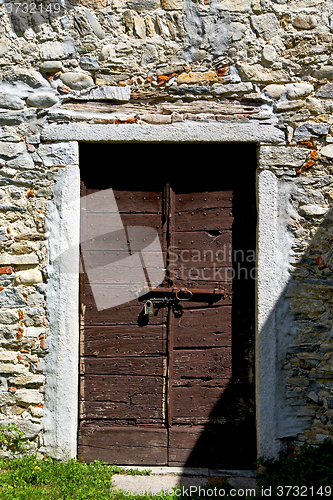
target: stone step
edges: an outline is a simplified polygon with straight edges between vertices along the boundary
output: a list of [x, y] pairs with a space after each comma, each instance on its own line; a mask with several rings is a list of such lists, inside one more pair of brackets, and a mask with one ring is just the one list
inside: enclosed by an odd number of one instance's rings
[[[117, 474], [112, 477], [113, 490], [123, 490], [127, 496], [133, 495], [156, 494], [173, 494], [190, 498], [193, 494], [198, 494], [203, 486], [208, 487], [210, 491], [202, 496], [212, 497], [217, 495], [223, 497], [225, 493], [223, 483], [225, 479], [235, 491], [231, 493], [236, 495], [236, 493], [245, 498], [253, 497], [256, 490], [256, 475], [254, 470], [229, 470], [219, 469], [197, 468], [165, 467], [147, 467], [134, 467], [138, 470], [151, 470], [150, 475], [143, 475]], [[132, 469], [133, 467], [124, 466], [125, 469]]]

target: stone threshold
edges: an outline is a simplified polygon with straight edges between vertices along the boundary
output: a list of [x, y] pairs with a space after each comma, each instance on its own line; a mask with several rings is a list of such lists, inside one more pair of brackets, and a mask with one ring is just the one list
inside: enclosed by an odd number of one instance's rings
[[150, 470], [152, 475], [163, 475], [167, 474], [172, 475], [195, 476], [220, 477], [256, 477], [256, 472], [253, 470], [217, 469], [189, 467], [156, 466], [142, 466], [120, 465], [123, 469], [130, 470], [134, 469], [140, 471]]
[[112, 477], [113, 490], [123, 490], [128, 495], [158, 494], [169, 492], [171, 493], [173, 488], [177, 497], [184, 493], [184, 489], [193, 494], [198, 493], [199, 487], [205, 486], [211, 489], [215, 489], [223, 488], [223, 479], [227, 479], [231, 487], [237, 490], [241, 490], [240, 494], [246, 498], [251, 496], [256, 488], [256, 474], [254, 470], [237, 470], [181, 467], [153, 466], [121, 466], [125, 469], [150, 470], [150, 475], [146, 476], [123, 474], [117, 474]]

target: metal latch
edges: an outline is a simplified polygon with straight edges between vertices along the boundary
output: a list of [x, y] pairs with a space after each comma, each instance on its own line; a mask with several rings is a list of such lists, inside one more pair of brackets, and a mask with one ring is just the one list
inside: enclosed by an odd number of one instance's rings
[[185, 288], [173, 288], [159, 287], [149, 292], [139, 299], [140, 300], [146, 299], [143, 309], [140, 314], [141, 317], [145, 316], [148, 320], [148, 316], [155, 314], [154, 310], [157, 310], [162, 307], [171, 307], [173, 312], [177, 316], [181, 316], [183, 312], [181, 302], [187, 301], [212, 303], [217, 301], [226, 295], [224, 291], [219, 289], [207, 289]]

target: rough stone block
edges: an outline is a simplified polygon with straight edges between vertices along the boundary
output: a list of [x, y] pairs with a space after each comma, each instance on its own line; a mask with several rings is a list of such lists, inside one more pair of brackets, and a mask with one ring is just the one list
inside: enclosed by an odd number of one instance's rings
[[319, 136], [326, 135], [328, 134], [330, 129], [330, 125], [326, 124], [319, 124], [307, 123], [298, 127], [295, 131], [294, 136], [294, 140], [297, 141], [310, 139], [311, 137], [315, 137]]
[[[35, 88], [46, 87], [50, 88], [49, 82], [37, 71], [28, 69], [24, 67], [17, 67], [12, 70], [6, 77], [6, 81], [17, 84], [22, 87], [22, 82], [30, 87]], [[0, 90], [1, 88], [1, 81], [0, 83]]]
[[182, 10], [183, 8], [184, 3], [183, 0], [161, 0], [161, 4], [163, 9], [166, 10]]
[[31, 284], [42, 283], [43, 281], [42, 272], [37, 269], [28, 269], [30, 270], [25, 270], [19, 271], [15, 273], [15, 280], [16, 284], [23, 284], [27, 285]]
[[317, 205], [304, 205], [300, 207], [299, 211], [300, 215], [304, 216], [305, 217], [321, 217], [325, 215], [328, 211], [328, 207], [321, 207]]
[[0, 363], [0, 372], [3, 374], [21, 374], [26, 373], [27, 369], [24, 365], [19, 363], [15, 364], [9, 363]]
[[96, 87], [90, 90], [88, 96], [89, 100], [101, 100], [99, 99], [108, 100], [112, 100], [120, 102], [126, 102], [130, 100], [131, 95], [130, 86], [115, 86], [101, 85], [103, 86]]
[[59, 61], [55, 61], [49, 60], [51, 61], [44, 61], [46, 62], [40, 64], [39, 68], [41, 72], [47, 74], [52, 75], [62, 70], [62, 63]]
[[96, 36], [100, 39], [104, 39], [106, 35], [106, 34], [99, 22], [97, 20], [95, 16], [87, 9], [85, 11], [85, 15], [92, 29]]
[[325, 199], [323, 195], [320, 191], [308, 188], [296, 187], [291, 194], [293, 199], [304, 205], [325, 205]]
[[15, 421], [11, 420], [4, 420], [0, 422], [4, 425], [5, 425], [9, 423], [15, 423], [17, 426], [19, 431], [23, 431], [26, 439], [32, 439], [36, 437], [42, 429], [42, 428], [41, 424], [32, 423], [25, 419], [16, 419]]
[[141, 117], [142, 121], [149, 123], [162, 124], [171, 123], [172, 119], [170, 115], [156, 114], [146, 114]]
[[19, 315], [17, 312], [5, 310], [1, 310], [3, 311], [0, 311], [0, 323], [5, 324], [10, 324], [17, 323], [19, 320]]
[[[65, 166], [78, 163], [78, 146], [76, 142], [57, 142], [50, 144], [41, 144], [38, 150], [38, 155], [42, 158], [43, 162], [46, 167], [61, 166]], [[1, 262], [1, 256], [0, 258], [0, 264]]]
[[44, 375], [36, 374], [31, 374], [27, 375], [20, 375], [10, 379], [10, 383], [14, 385], [15, 386], [38, 386], [42, 385], [45, 381], [45, 377]]
[[238, 63], [237, 68], [241, 76], [247, 81], [257, 82], [262, 83], [281, 83], [288, 82], [289, 77], [285, 71], [281, 70], [275, 70], [268, 68], [263, 67], [261, 64], [255, 64], [251, 65], [246, 63]]
[[8, 158], [12, 158], [16, 156], [26, 150], [26, 145], [22, 142], [0, 142], [0, 155]]
[[134, 10], [138, 12], [141, 12], [149, 10], [154, 10], [160, 7], [160, 1], [158, 0], [128, 0], [127, 4], [129, 8]]
[[44, 327], [40, 327], [30, 326], [26, 328], [24, 333], [26, 337], [38, 338], [40, 335], [44, 335], [46, 331]]
[[6, 164], [8, 167], [16, 169], [25, 169], [23, 170], [29, 169], [33, 169], [35, 165], [31, 155], [27, 152], [29, 151], [24, 151], [24, 152], [18, 155], [17, 157], [7, 161]]
[[281, 166], [298, 167], [302, 165], [307, 159], [309, 154], [309, 151], [303, 148], [292, 147], [278, 146], [264, 146], [260, 148], [259, 161], [259, 167]]
[[146, 38], [146, 27], [145, 23], [144, 18], [138, 15], [134, 15], [133, 20], [134, 30], [136, 34], [140, 39], [145, 40]]
[[314, 89], [313, 85], [304, 83], [293, 83], [291, 84], [287, 84], [286, 87], [286, 92], [288, 99], [296, 99], [308, 96], [312, 93]]
[[267, 85], [263, 90], [268, 96], [274, 99], [277, 99], [281, 97], [285, 90], [285, 85], [275, 84], [269, 84], [271, 85]]
[[323, 66], [318, 69], [319, 70], [314, 71], [313, 76], [316, 78], [322, 78], [333, 79], [333, 66]]
[[36, 389], [18, 389], [15, 393], [15, 399], [17, 403], [30, 404], [39, 404], [43, 402], [43, 395]]
[[333, 144], [328, 144], [328, 145], [323, 147], [320, 151], [320, 153], [324, 156], [329, 158], [333, 158]]
[[10, 45], [8, 44], [8, 40], [2, 39], [0, 39], [0, 57], [4, 56], [10, 49]]
[[222, 0], [222, 1], [219, 5], [219, 9], [234, 12], [232, 11], [239, 12], [249, 12], [251, 8], [251, 0]]
[[9, 362], [16, 363], [18, 359], [18, 355], [17, 351], [4, 350], [0, 350], [0, 363], [7, 362]]
[[27, 100], [27, 104], [30, 106], [38, 108], [46, 108], [50, 107], [54, 105], [58, 102], [58, 98], [54, 93], [48, 92], [35, 92], [29, 96]]
[[190, 72], [188, 73], [184, 72], [179, 75], [177, 79], [177, 83], [179, 84], [190, 83], [197, 83], [206, 81], [215, 82], [217, 81], [217, 75], [215, 71], [207, 71], [205, 72]]
[[100, 67], [100, 66], [97, 60], [97, 59], [90, 57], [82, 57], [80, 60], [80, 65], [82, 69], [90, 71], [95, 71], [101, 68]]
[[67, 72], [62, 74], [60, 78], [65, 85], [74, 90], [80, 90], [88, 88], [94, 85], [94, 81], [91, 76], [88, 75], [84, 73], [74, 72]]
[[0, 108], [3, 108], [17, 110], [23, 109], [25, 104], [24, 100], [16, 96], [8, 94], [0, 94]]
[[0, 292], [0, 307], [9, 308], [23, 307], [26, 306], [26, 302], [22, 295], [21, 294], [17, 289], [18, 288], [8, 288], [10, 289], [5, 289]]
[[333, 85], [332, 83], [328, 83], [320, 88], [316, 93], [316, 97], [327, 98], [333, 98]]
[[246, 92], [250, 92], [253, 90], [253, 86], [251, 82], [241, 82], [243, 83], [233, 84], [229, 84], [221, 85], [215, 84], [214, 89], [213, 87], [212, 93], [216, 95], [233, 94]]
[[71, 57], [75, 57], [76, 54], [75, 43], [73, 39], [68, 39], [61, 42], [46, 42], [40, 46], [40, 50], [41, 58], [45, 60], [51, 60], [66, 59]]
[[24, 255], [8, 254], [4, 253], [0, 255], [0, 264], [1, 266], [5, 266], [10, 264], [17, 265], [31, 265], [38, 264], [39, 262], [38, 256], [34, 254], [22, 254]]
[[296, 15], [293, 21], [293, 26], [298, 29], [303, 29], [307, 30], [315, 28], [317, 25], [317, 18], [315, 15], [307, 14], [299, 13], [301, 14]]
[[275, 14], [269, 13], [259, 15], [255, 15], [251, 16], [251, 21], [253, 28], [260, 37], [264, 38], [266, 41], [272, 38], [277, 34], [280, 27], [279, 23], [275, 15]]
[[300, 109], [305, 106], [305, 101], [301, 100], [297, 100], [289, 101], [284, 99], [279, 101], [275, 104], [275, 111], [278, 112], [285, 112], [292, 111]]

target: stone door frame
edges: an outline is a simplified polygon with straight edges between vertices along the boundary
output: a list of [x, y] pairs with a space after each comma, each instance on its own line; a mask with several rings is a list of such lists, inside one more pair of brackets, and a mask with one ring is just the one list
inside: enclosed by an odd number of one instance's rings
[[[78, 402], [79, 357], [79, 252], [80, 216], [80, 180], [78, 142], [104, 142], [113, 143], [146, 142], [155, 144], [161, 142], [190, 143], [195, 142], [242, 143], [256, 143], [259, 151], [261, 147], [274, 144], [285, 145], [284, 132], [272, 125], [261, 125], [254, 121], [245, 123], [176, 123], [168, 125], [110, 124], [95, 124], [79, 123], [55, 124], [45, 126], [41, 133], [41, 140], [50, 146], [50, 166], [64, 167], [56, 185], [54, 197], [50, 204], [48, 223], [50, 261], [47, 298], [48, 302], [51, 335], [49, 355], [46, 359], [45, 368], [47, 380], [45, 397], [44, 436], [46, 450], [54, 456], [65, 459], [77, 456]], [[274, 317], [274, 308], [281, 291], [278, 256], [278, 182], [275, 174], [257, 165], [257, 248], [256, 323], [256, 354], [255, 367], [257, 444], [258, 456], [277, 457], [280, 447], [280, 442], [277, 437], [276, 384], [277, 375], [276, 362], [276, 329]]]

